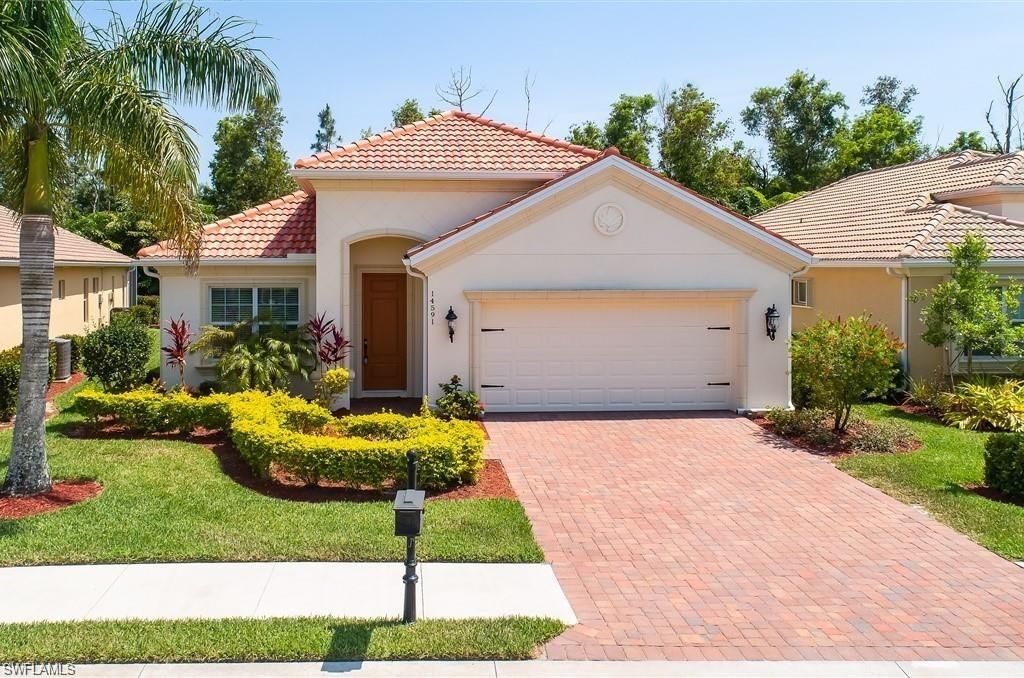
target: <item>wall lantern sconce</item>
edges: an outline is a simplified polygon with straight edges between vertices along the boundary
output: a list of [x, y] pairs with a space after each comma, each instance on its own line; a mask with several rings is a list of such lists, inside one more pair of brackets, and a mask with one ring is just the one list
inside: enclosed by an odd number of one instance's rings
[[774, 304], [768, 308], [765, 313], [766, 329], [766, 333], [770, 340], [774, 341], [776, 337], [780, 317], [781, 317]]
[[454, 343], [455, 324], [458, 317], [455, 313], [451, 305], [444, 319], [447, 321], [448, 333], [451, 343]]

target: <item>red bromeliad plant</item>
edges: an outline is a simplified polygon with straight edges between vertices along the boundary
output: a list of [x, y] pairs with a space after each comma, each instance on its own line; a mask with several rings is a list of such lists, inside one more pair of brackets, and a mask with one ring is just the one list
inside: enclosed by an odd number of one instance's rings
[[190, 324], [182, 315], [177, 319], [171, 319], [168, 327], [163, 330], [170, 337], [171, 343], [167, 346], [162, 347], [161, 351], [166, 354], [166, 364], [170, 367], [178, 368], [180, 388], [186, 389], [185, 375], [186, 361], [193, 335]]
[[329, 369], [339, 366], [348, 355], [351, 343], [344, 335], [342, 330], [335, 326], [334, 320], [326, 318], [326, 311], [312, 317], [307, 323], [306, 329], [315, 350], [320, 367]]

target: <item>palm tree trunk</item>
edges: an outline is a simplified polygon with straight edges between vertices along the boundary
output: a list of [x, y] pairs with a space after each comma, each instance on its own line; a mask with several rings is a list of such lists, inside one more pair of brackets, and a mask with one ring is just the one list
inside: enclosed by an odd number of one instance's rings
[[20, 288], [22, 308], [22, 343], [19, 393], [12, 447], [7, 476], [0, 493], [18, 496], [27, 496], [49, 491], [52, 486], [45, 449], [45, 394], [48, 384], [49, 328], [54, 271], [54, 234], [50, 193], [46, 133], [44, 129], [41, 138], [27, 143], [28, 178], [20, 230]]

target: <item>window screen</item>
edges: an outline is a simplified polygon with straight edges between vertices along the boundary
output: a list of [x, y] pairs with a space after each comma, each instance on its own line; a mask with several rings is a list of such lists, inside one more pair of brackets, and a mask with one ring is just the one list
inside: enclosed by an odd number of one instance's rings
[[253, 288], [210, 288], [210, 302], [211, 324], [219, 326], [224, 326], [251, 319], [253, 315]]

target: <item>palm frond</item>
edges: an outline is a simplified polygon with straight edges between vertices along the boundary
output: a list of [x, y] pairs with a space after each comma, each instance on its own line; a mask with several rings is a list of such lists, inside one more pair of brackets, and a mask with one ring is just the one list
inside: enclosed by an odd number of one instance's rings
[[264, 52], [252, 44], [260, 38], [255, 35], [252, 22], [236, 17], [219, 18], [207, 9], [188, 2], [173, 1], [153, 5], [143, 4], [134, 23], [127, 25], [116, 14], [105, 28], [94, 29], [93, 38], [101, 48], [89, 57], [101, 69], [112, 69], [121, 72], [132, 71], [145, 86], [165, 92], [171, 99], [191, 105], [206, 104], [236, 110], [247, 108], [255, 97], [264, 97], [275, 103], [280, 98], [276, 78]]

